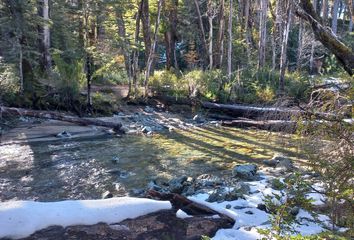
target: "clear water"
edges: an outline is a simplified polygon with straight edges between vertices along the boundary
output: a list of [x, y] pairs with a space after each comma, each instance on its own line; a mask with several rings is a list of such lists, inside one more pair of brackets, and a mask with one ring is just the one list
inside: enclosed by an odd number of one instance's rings
[[206, 173], [218, 175], [226, 175], [230, 174], [232, 167], [239, 163], [250, 162], [261, 163], [263, 159], [271, 158], [275, 153], [282, 153], [294, 158], [298, 157], [299, 150], [294, 136], [271, 133], [263, 131], [211, 127], [207, 128], [198, 128], [170, 133], [164, 132], [150, 137], [144, 136], [127, 135], [121, 138], [109, 137], [101, 137], [93, 139], [72, 140], [8, 145], [0, 146], [0, 201], [15, 199], [29, 199], [47, 201], [69, 199], [90, 199], [101, 198], [102, 194], [107, 190], [118, 196], [127, 195], [129, 190], [146, 187], [149, 181], [156, 179], [168, 180], [181, 175], [196, 176]]

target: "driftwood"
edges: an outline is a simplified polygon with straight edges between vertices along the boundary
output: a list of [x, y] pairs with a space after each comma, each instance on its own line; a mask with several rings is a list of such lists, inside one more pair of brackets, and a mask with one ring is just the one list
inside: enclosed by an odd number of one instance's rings
[[185, 197], [179, 194], [171, 193], [162, 193], [151, 189], [147, 192], [147, 196], [158, 200], [166, 200], [171, 202], [173, 209], [177, 210], [180, 209], [182, 210], [189, 215], [196, 216], [206, 216], [219, 215], [223, 218], [227, 219], [234, 224], [234, 220], [227, 216], [211, 209], [205, 206], [192, 201]]
[[92, 125], [105, 127], [112, 128], [117, 132], [121, 131], [122, 124], [118, 122], [109, 122], [97, 119], [91, 118], [82, 118], [74, 116], [67, 115], [60, 113], [51, 111], [47, 111], [31, 110], [19, 108], [13, 108], [0, 106], [0, 116], [4, 115], [15, 116], [23, 116], [40, 118], [45, 119], [59, 120], [62, 121], [69, 122], [81, 125]]
[[296, 121], [284, 120], [270, 120], [258, 121], [243, 119], [239, 119], [235, 120], [227, 121], [222, 121], [222, 126], [234, 127], [245, 128], [251, 127], [264, 130], [268, 130], [277, 132], [281, 132], [294, 133], [296, 129]]

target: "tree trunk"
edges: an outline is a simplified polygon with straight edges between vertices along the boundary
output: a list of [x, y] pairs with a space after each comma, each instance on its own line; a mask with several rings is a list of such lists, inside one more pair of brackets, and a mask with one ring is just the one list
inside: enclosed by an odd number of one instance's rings
[[[314, 60], [315, 46], [315, 42], [312, 42], [311, 47], [310, 57], [309, 64], [309, 70], [310, 74], [313, 74], [314, 72]], [[316, 5], [317, 7], [317, 0], [312, 0], [312, 3], [314, 11], [316, 12], [317, 10]]]
[[288, 40], [291, 22], [292, 8], [292, 0], [288, 0], [287, 5], [287, 11], [286, 16], [284, 21], [285, 25], [284, 32], [283, 30], [282, 45], [281, 49], [280, 68], [279, 87], [279, 92], [282, 96], [284, 93], [284, 88], [285, 74], [287, 62], [287, 52]]
[[354, 0], [349, 0], [348, 3], [348, 10], [349, 20], [348, 31], [350, 34], [353, 30], [354, 14]]
[[209, 44], [208, 48], [209, 64], [209, 69], [212, 70], [213, 68], [213, 18], [209, 16], [208, 18], [209, 24], [209, 41], [208, 39]]
[[148, 58], [151, 51], [151, 43], [152, 45], [151, 36], [150, 20], [149, 9], [149, 0], [142, 0], [142, 10], [141, 14], [142, 26], [143, 34], [145, 49], [145, 65], [147, 69], [148, 62]]
[[328, 19], [328, 13], [329, 9], [328, 0], [322, 0], [322, 14], [325, 25]]
[[129, 49], [129, 42], [126, 35], [126, 30], [123, 15], [120, 8], [119, 10], [117, 7], [116, 12], [116, 16], [118, 28], [118, 33], [120, 37], [122, 40], [123, 45], [122, 49], [124, 57], [125, 67], [127, 73], [129, 89], [128, 88], [128, 93], [127, 97], [128, 99], [130, 95], [132, 90], [132, 84], [131, 61], [129, 52], [128, 47]]
[[259, 23], [260, 21], [259, 33], [260, 31], [259, 44], [259, 50], [258, 69], [264, 67], [265, 63], [265, 57], [266, 45], [267, 27], [267, 23], [266, 25], [267, 20], [268, 0], [261, 0], [261, 9]]
[[250, 29], [249, 24], [250, 18], [249, 20], [250, 8], [250, 2], [251, 1], [247, 0], [245, 2], [245, 16], [244, 14], [245, 22], [245, 40], [247, 45], [246, 49], [247, 57], [247, 62], [249, 62], [251, 57], [251, 51], [252, 45]]
[[49, 74], [51, 70], [52, 62], [50, 52], [50, 39], [49, 18], [49, 0], [39, 0], [38, 3], [38, 14], [44, 21], [43, 25], [38, 26], [40, 36], [39, 39], [39, 47], [41, 55], [41, 67], [43, 71], [48, 73]]
[[23, 94], [24, 92], [24, 83], [23, 66], [23, 51], [22, 46], [20, 40], [18, 40], [19, 56], [19, 72], [20, 88], [20, 93]]
[[157, 37], [158, 30], [160, 23], [161, 10], [162, 6], [163, 0], [159, 0], [158, 5], [157, 16], [155, 24], [155, 30], [153, 38], [152, 47], [151, 45], [150, 51], [148, 57], [146, 69], [145, 80], [144, 79], [145, 96], [149, 95], [148, 94], [148, 82], [150, 75], [151, 68], [154, 58], [155, 51], [157, 40], [158, 35]]
[[199, 6], [198, 0], [194, 0], [195, 5], [197, 13], [198, 21], [201, 33], [203, 47], [204, 51], [203, 51], [204, 53], [202, 57], [203, 57], [204, 60], [206, 58], [206, 54], [205, 54], [208, 50], [206, 38], [203, 22], [202, 17]]
[[87, 52], [86, 61], [86, 70], [87, 88], [87, 111], [88, 113], [92, 113], [92, 106], [93, 108], [91, 92], [92, 78], [92, 70], [93, 60], [90, 54], [88, 53]]
[[121, 123], [113, 122], [108, 122], [97, 119], [89, 118], [81, 118], [73, 116], [66, 115], [61, 113], [50, 111], [45, 111], [31, 110], [19, 108], [15, 108], [5, 107], [0, 106], [0, 115], [19, 116], [24, 116], [40, 118], [47, 119], [52, 119], [57, 120], [74, 123], [82, 125], [93, 125], [107, 127], [112, 128], [116, 131], [120, 131], [122, 125]]
[[214, 63], [215, 61], [215, 67], [217, 68], [221, 68], [223, 60], [224, 48], [224, 41], [225, 21], [225, 0], [221, 0], [220, 4], [219, 15], [219, 22], [218, 37], [216, 47], [216, 51], [215, 49], [216, 54]]
[[299, 28], [298, 42], [297, 55], [297, 70], [300, 71], [301, 69], [301, 60], [303, 48], [303, 36], [304, 26], [303, 21], [304, 20], [300, 19]]
[[233, 6], [233, 0], [230, 0], [229, 13], [228, 31], [228, 37], [229, 35], [228, 44], [228, 55], [227, 64], [227, 73], [229, 82], [231, 82], [232, 72], [232, 43], [233, 39], [232, 32], [232, 28]]
[[138, 6], [138, 11], [136, 14], [136, 23], [135, 28], [134, 43], [135, 47], [133, 51], [133, 55], [132, 57], [133, 61], [132, 68], [132, 75], [134, 87], [134, 97], [136, 97], [136, 95], [138, 92], [138, 83], [139, 67], [138, 63], [139, 53], [139, 42], [140, 24], [142, 11], [143, 3], [144, 0], [141, 0], [141, 1]]
[[339, 62], [351, 77], [354, 72], [354, 55], [353, 51], [339, 40], [334, 33], [333, 33], [321, 24], [321, 19], [315, 12], [310, 0], [300, 0], [301, 7], [297, 9], [297, 14], [311, 24], [311, 26], [316, 38], [330, 51], [334, 54]]
[[165, 38], [166, 52], [166, 69], [169, 70], [172, 66], [176, 69], [180, 69], [179, 68], [177, 61], [176, 51], [177, 31], [177, 24], [178, 4], [178, 0], [168, 0], [165, 5], [165, 7], [164, 11], [167, 16], [168, 14], [168, 28], [164, 34]]
[[337, 34], [337, 30], [338, 14], [339, 4], [339, 0], [334, 0], [332, 11], [332, 23], [331, 28], [333, 33], [336, 34]]

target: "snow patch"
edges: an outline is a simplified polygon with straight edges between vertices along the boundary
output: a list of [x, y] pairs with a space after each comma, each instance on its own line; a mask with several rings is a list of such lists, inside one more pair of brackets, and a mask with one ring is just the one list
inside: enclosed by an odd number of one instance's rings
[[172, 209], [170, 201], [157, 201], [148, 199], [138, 198], [123, 197], [121, 198], [113, 198], [101, 200], [72, 200], [56, 202], [15, 201], [0, 203], [0, 238], [12, 238], [16, 239], [26, 237], [39, 230], [55, 225], [65, 227], [75, 225], [91, 225], [103, 222], [108, 224], [117, 223], [129, 218], [134, 218], [161, 210]]

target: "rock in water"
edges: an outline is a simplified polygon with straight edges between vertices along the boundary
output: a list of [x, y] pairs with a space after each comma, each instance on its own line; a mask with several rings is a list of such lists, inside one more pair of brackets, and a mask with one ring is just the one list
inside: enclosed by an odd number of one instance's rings
[[56, 137], [61, 138], [71, 138], [72, 136], [69, 132], [65, 131], [62, 132], [57, 134]]
[[148, 133], [152, 133], [152, 128], [148, 126], [146, 126], [142, 128], [142, 132], [146, 134]]
[[234, 177], [237, 177], [241, 179], [248, 180], [256, 180], [257, 176], [257, 166], [254, 164], [246, 164], [242, 165], [238, 165], [234, 168], [232, 172]]
[[146, 106], [144, 110], [146, 113], [153, 113], [154, 111], [154, 109], [152, 107]]
[[204, 123], [206, 120], [202, 117], [200, 115], [196, 115], [193, 117], [193, 121], [197, 122], [198, 123]]
[[102, 199], [106, 199], [113, 198], [113, 194], [109, 191], [107, 191], [102, 194]]

